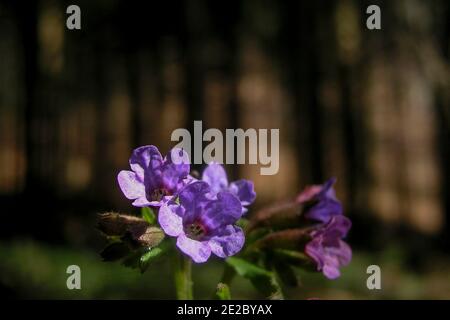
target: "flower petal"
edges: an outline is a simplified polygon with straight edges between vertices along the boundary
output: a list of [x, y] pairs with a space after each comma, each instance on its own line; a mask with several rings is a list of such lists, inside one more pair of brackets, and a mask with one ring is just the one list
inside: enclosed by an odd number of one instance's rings
[[341, 274], [339, 268], [333, 263], [328, 263], [330, 264], [325, 264], [322, 270], [323, 273], [328, 279], [333, 280], [339, 277], [340, 277]]
[[242, 248], [244, 244], [245, 240], [245, 236], [242, 229], [240, 227], [229, 225], [219, 231], [217, 236], [212, 237], [209, 241], [209, 245], [213, 253], [221, 258], [225, 258], [233, 255], [239, 252]]
[[335, 194], [333, 187], [336, 181], [335, 177], [328, 179], [323, 185], [312, 185], [305, 188], [297, 197], [297, 202], [302, 203], [306, 202], [311, 201], [318, 198], [327, 197], [337, 200]]
[[352, 258], [352, 251], [350, 246], [345, 242], [341, 240], [340, 239], [340, 244], [339, 249], [335, 252], [332, 253], [338, 258], [340, 267], [341, 266], [345, 266], [349, 264]]
[[190, 169], [190, 162], [189, 155], [184, 149], [180, 148], [174, 148], [172, 149], [171, 149], [166, 160], [173, 164], [178, 165], [184, 168], [184, 171], [186, 172], [186, 176], [189, 173]]
[[325, 223], [329, 221], [331, 217], [335, 216], [342, 215], [343, 211], [342, 205], [339, 201], [329, 198], [325, 198], [320, 200], [317, 204], [313, 206], [305, 213], [305, 217], [312, 220], [320, 221]]
[[187, 223], [192, 222], [196, 219], [198, 214], [202, 211], [202, 209], [210, 199], [206, 198], [206, 194], [209, 193], [210, 189], [207, 183], [202, 181], [195, 181], [184, 187], [178, 195], [181, 206], [185, 209], [185, 213], [183, 219]]
[[159, 201], [157, 200], [148, 201], [147, 197], [141, 197], [135, 200], [132, 204], [137, 207], [144, 207], [148, 206], [155, 207], [160, 207], [164, 204], [169, 202], [169, 201], [173, 199], [173, 196], [163, 196]]
[[142, 196], [133, 201], [132, 205], [138, 207], [156, 206], [159, 206], [160, 204], [159, 202], [153, 201], [148, 201], [148, 199], [144, 196]]
[[176, 237], [183, 233], [183, 229], [182, 218], [179, 214], [180, 206], [176, 205], [163, 204], [159, 210], [158, 217], [158, 221], [163, 230], [167, 235], [171, 236]]
[[208, 183], [211, 189], [211, 192], [214, 196], [221, 191], [228, 187], [228, 181], [227, 176], [225, 170], [222, 165], [215, 162], [211, 162], [205, 169], [202, 176], [202, 180]]
[[184, 181], [188, 176], [190, 169], [189, 157], [187, 153], [182, 149], [178, 148], [173, 148], [170, 152], [164, 161], [161, 172], [162, 182], [163, 186], [169, 190], [173, 192], [177, 191], [184, 185]]
[[331, 220], [322, 228], [324, 235], [325, 233], [325, 238], [331, 238], [329, 237], [338, 238], [342, 238], [346, 237], [347, 234], [350, 229], [352, 224], [350, 220], [350, 219], [345, 216], [341, 215], [337, 216], [335, 216], [331, 218]]
[[[153, 180], [155, 175], [159, 171], [163, 161], [162, 157], [159, 151], [154, 145], [148, 145], [137, 148], [134, 150], [130, 159], [130, 166], [132, 170], [136, 173], [137, 177], [144, 181], [144, 177], [147, 179]], [[149, 173], [152, 177], [147, 177]]]
[[334, 177], [333, 177], [329, 179], [323, 184], [322, 189], [320, 193], [321, 194], [324, 196], [331, 198], [336, 199], [335, 192], [333, 186], [336, 182], [338, 180]]
[[218, 229], [218, 228], [233, 224], [242, 216], [242, 206], [238, 198], [229, 192], [220, 192], [217, 196], [217, 200], [210, 200], [201, 212], [199, 218], [209, 231]]
[[145, 197], [145, 188], [143, 182], [133, 171], [123, 170], [119, 172], [117, 179], [119, 186], [125, 196], [129, 199], [136, 199], [141, 197]]
[[343, 266], [348, 265], [351, 260], [352, 254], [351, 248], [348, 245], [348, 244], [341, 240], [339, 240], [339, 247], [325, 247], [324, 264], [322, 270], [323, 274], [330, 279], [337, 279], [340, 275], [340, 270], [339, 268]]
[[229, 191], [238, 197], [241, 202], [242, 205], [245, 206], [249, 205], [254, 201], [256, 197], [256, 192], [255, 194], [253, 182], [246, 180], [242, 179], [231, 183], [230, 182]]
[[308, 219], [319, 221], [326, 223], [334, 216], [342, 215], [343, 211], [341, 203], [337, 200], [333, 186], [337, 179], [331, 178], [322, 185], [320, 186], [312, 186], [306, 189], [296, 198], [299, 203], [303, 203], [311, 201], [313, 202], [311, 206], [304, 215]]
[[207, 242], [203, 242], [194, 240], [189, 238], [183, 233], [178, 236], [177, 241], [177, 245], [179, 249], [192, 258], [194, 262], [198, 263], [202, 263], [207, 261], [211, 254], [211, 250]]
[[306, 244], [305, 249], [306, 254], [316, 263], [318, 271], [322, 271], [327, 278], [334, 279], [340, 276], [339, 268], [346, 265], [351, 261], [352, 255], [352, 250], [348, 244], [340, 239], [346, 236], [351, 226], [351, 221], [344, 216], [334, 216], [327, 224], [319, 226], [317, 230], [311, 232], [312, 240]]
[[313, 239], [313, 240], [306, 244], [305, 248], [305, 252], [308, 256], [312, 258], [315, 263], [316, 263], [318, 272], [319, 271], [323, 269], [324, 264], [324, 252], [320, 239], [316, 238]]

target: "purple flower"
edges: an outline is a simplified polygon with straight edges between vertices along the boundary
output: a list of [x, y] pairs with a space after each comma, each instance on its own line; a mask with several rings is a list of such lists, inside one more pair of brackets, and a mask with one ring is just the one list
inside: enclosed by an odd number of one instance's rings
[[336, 178], [331, 178], [322, 185], [315, 185], [307, 187], [296, 199], [298, 203], [305, 204], [311, 203], [311, 206], [307, 208], [305, 215], [307, 219], [318, 221], [325, 223], [329, 221], [333, 216], [342, 215], [343, 210], [341, 203], [337, 200], [333, 186], [336, 181]]
[[254, 186], [252, 182], [248, 180], [243, 179], [239, 180], [229, 183], [225, 170], [222, 165], [215, 162], [211, 162], [204, 171], [202, 176], [202, 180], [208, 183], [211, 189], [210, 196], [215, 197], [220, 191], [228, 191], [238, 197], [242, 205], [243, 213], [247, 212], [246, 206], [250, 205], [256, 198], [256, 194], [254, 190]]
[[121, 189], [125, 196], [129, 199], [134, 200], [133, 205], [138, 207], [151, 206], [158, 206], [167, 201], [186, 184], [186, 179], [190, 170], [188, 154], [181, 149], [175, 148], [170, 151], [167, 157], [163, 159], [157, 147], [150, 145], [140, 147], [134, 150], [132, 155], [129, 161], [132, 171], [122, 170], [118, 175], [118, 182]]
[[212, 253], [219, 257], [224, 258], [235, 254], [241, 250], [244, 244], [245, 238], [244, 234], [241, 228], [234, 225], [238, 219], [242, 216], [242, 207], [238, 198], [229, 192], [219, 192], [214, 200], [206, 195], [211, 191], [210, 185], [202, 181], [196, 181], [186, 186], [179, 194], [179, 204], [174, 200], [169, 201], [160, 207], [158, 218], [160, 225], [166, 234], [173, 237], [177, 237], [177, 245], [179, 249], [189, 256], [197, 263], [206, 262]]
[[339, 268], [346, 265], [351, 261], [352, 251], [348, 244], [341, 240], [347, 235], [347, 234], [351, 226], [351, 221], [343, 215], [331, 217], [328, 223], [319, 225], [317, 229], [314, 230], [310, 233], [312, 240], [306, 244], [305, 251], [308, 256], [312, 258], [317, 265], [317, 270], [322, 271], [325, 276], [330, 279], [337, 279], [340, 275]]

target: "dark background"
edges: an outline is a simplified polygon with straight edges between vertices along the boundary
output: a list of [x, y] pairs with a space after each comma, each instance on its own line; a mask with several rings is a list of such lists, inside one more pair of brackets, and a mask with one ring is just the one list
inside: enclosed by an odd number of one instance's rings
[[[127, 168], [132, 148], [153, 143], [165, 154], [173, 144], [169, 139], [173, 129], [182, 127], [192, 129], [194, 120], [202, 120], [205, 128], [280, 128], [280, 172], [274, 176], [259, 176], [259, 166], [226, 166], [231, 177], [253, 179], [258, 196], [253, 211], [274, 201], [295, 196], [306, 184], [320, 183], [332, 175], [338, 177], [337, 193], [354, 224], [348, 240], [354, 249], [354, 259], [338, 281], [328, 281], [319, 274], [300, 273], [301, 288], [288, 291], [287, 298], [450, 298], [450, 245], [449, 60], [450, 4], [444, 0], [359, 1], [355, 0], [329, 1], [144, 1], [0, 1], [0, 286], [2, 293], [18, 298], [169, 298], [174, 296], [168, 261], [159, 263], [143, 276], [136, 271], [103, 262], [97, 254], [105, 244], [95, 229], [95, 214], [109, 210], [138, 213], [122, 195], [115, 180], [119, 170]], [[218, 261], [194, 268], [197, 297], [208, 298], [221, 274]], [[373, 292], [366, 288], [366, 267], [372, 263], [381, 266], [383, 290]], [[81, 265], [82, 291], [67, 291], [65, 269], [70, 264]], [[378, 3], [382, 13], [382, 30], [366, 29], [366, 7]], [[72, 3], [81, 6], [81, 30], [66, 29], [66, 7]], [[235, 282], [232, 290], [236, 298], [259, 297], [245, 280]]]

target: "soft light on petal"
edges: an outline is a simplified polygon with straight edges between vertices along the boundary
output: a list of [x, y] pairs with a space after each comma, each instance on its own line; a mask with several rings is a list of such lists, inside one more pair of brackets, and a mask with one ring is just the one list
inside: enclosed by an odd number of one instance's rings
[[177, 245], [180, 250], [192, 258], [194, 262], [198, 263], [202, 263], [207, 261], [211, 254], [211, 250], [207, 243], [208, 242], [203, 242], [195, 240], [188, 238], [185, 234], [181, 234], [177, 239]]
[[340, 277], [340, 271], [338, 267], [333, 264], [326, 264], [323, 268], [322, 272], [328, 279], [333, 280], [339, 277]]
[[139, 179], [133, 171], [123, 170], [119, 172], [117, 179], [120, 188], [125, 196], [129, 199], [136, 199], [145, 196], [145, 188], [142, 180]]
[[239, 227], [230, 225], [217, 232], [219, 234], [213, 237], [209, 241], [209, 245], [213, 253], [221, 258], [225, 258], [233, 255], [239, 252], [242, 248], [244, 244], [245, 240], [244, 231]]
[[205, 169], [202, 176], [202, 180], [209, 184], [212, 194], [215, 195], [221, 191], [222, 191], [228, 187], [228, 181], [227, 176], [225, 170], [222, 165], [215, 162], [211, 162]]
[[132, 205], [138, 207], [155, 206], [159, 206], [159, 203], [154, 201], [148, 201], [148, 199], [144, 196], [142, 196], [133, 201]]
[[158, 221], [163, 230], [167, 235], [176, 237], [183, 233], [182, 217], [178, 214], [176, 212], [180, 207], [176, 205], [163, 204], [159, 210], [158, 217]]

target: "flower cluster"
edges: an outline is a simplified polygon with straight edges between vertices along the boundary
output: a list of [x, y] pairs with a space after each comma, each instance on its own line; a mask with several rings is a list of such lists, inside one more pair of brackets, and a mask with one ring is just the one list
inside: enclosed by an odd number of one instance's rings
[[[351, 221], [343, 215], [343, 209], [333, 189], [336, 179], [330, 179], [322, 185], [314, 185], [306, 188], [293, 200], [264, 208], [248, 219], [244, 216], [256, 197], [253, 183], [247, 180], [229, 181], [223, 166], [213, 162], [208, 165], [199, 179], [191, 175], [188, 155], [183, 149], [173, 148], [165, 158], [154, 145], [138, 147], [133, 152], [129, 162], [132, 170], [123, 170], [118, 175], [118, 183], [123, 193], [136, 207], [151, 207], [157, 214], [150, 223], [122, 216], [104, 216], [102, 222], [103, 230], [111, 231], [110, 224], [117, 224], [118, 218], [122, 219], [120, 236], [127, 235], [136, 243], [146, 245], [148, 249], [164, 243], [162, 239], [167, 236], [176, 238], [176, 246], [196, 263], [206, 262], [212, 255], [222, 258], [230, 257], [241, 251], [245, 243], [245, 235], [243, 229], [237, 225], [238, 220], [246, 221], [246, 231], [250, 240], [243, 255], [247, 259], [243, 265], [252, 264], [252, 268], [257, 269], [261, 261], [265, 261], [263, 269], [271, 269], [283, 265], [288, 269], [298, 263], [306, 268], [313, 267], [331, 280], [340, 276], [340, 268], [350, 263], [352, 251], [349, 245], [343, 241], [351, 227]], [[260, 274], [271, 275], [263, 270]], [[267, 283], [274, 283], [272, 277]]]
[[192, 258], [194, 262], [201, 263], [207, 261], [213, 252], [218, 257], [225, 258], [235, 254], [241, 250], [245, 241], [244, 231], [235, 224], [246, 211], [246, 207], [254, 201], [256, 196], [252, 182], [245, 180], [241, 180], [229, 183], [224, 168], [216, 163], [210, 163], [205, 170], [200, 181], [190, 175], [190, 167], [188, 155], [181, 149], [175, 148], [170, 151], [167, 157], [163, 158], [155, 146], [144, 146], [134, 150], [130, 160], [131, 171], [125, 170], [120, 172], [118, 176], [118, 182], [122, 191], [127, 198], [133, 201], [133, 206], [159, 208], [158, 221], [165, 234], [177, 238], [177, 245], [180, 250]]
[[329, 180], [322, 185], [316, 185], [308, 187], [297, 197], [296, 201], [307, 208], [304, 214], [305, 218], [313, 222], [319, 222], [309, 233], [311, 240], [305, 245], [305, 253], [316, 263], [318, 271], [322, 271], [325, 276], [330, 279], [334, 279], [340, 276], [339, 268], [346, 265], [350, 262], [352, 255], [351, 248], [342, 240], [347, 234], [351, 226], [351, 221], [343, 215], [342, 205], [336, 198], [333, 186], [336, 180], [334, 178]]

